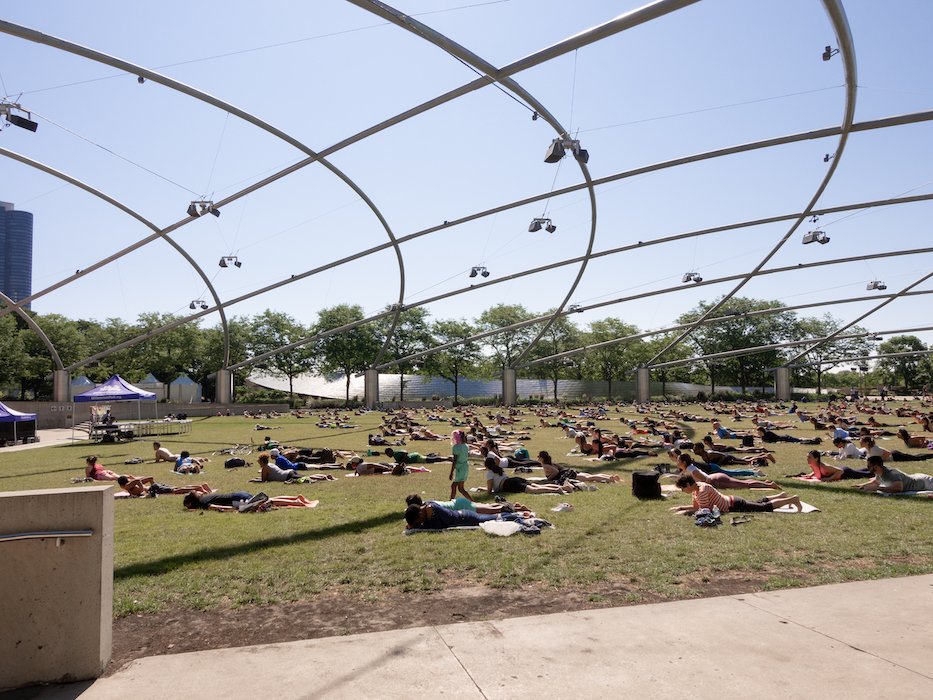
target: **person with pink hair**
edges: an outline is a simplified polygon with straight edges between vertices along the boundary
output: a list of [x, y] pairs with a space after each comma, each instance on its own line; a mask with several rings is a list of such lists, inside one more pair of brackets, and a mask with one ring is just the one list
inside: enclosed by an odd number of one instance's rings
[[450, 471], [451, 489], [450, 498], [454, 499], [458, 491], [468, 500], [474, 501], [465, 487], [465, 482], [468, 476], [469, 468], [468, 458], [469, 454], [469, 449], [464, 431], [458, 429], [451, 432], [451, 467]]

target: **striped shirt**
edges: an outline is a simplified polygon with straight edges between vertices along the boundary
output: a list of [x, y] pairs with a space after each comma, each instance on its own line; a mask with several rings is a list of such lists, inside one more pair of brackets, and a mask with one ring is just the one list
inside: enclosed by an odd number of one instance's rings
[[733, 496], [725, 496], [710, 484], [702, 482], [697, 482], [698, 489], [693, 495], [693, 506], [694, 510], [718, 508], [721, 513], [728, 513], [734, 501]]

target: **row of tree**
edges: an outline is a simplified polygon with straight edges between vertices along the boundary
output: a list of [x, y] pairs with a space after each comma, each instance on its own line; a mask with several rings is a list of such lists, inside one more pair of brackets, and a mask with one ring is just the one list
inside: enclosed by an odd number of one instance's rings
[[[462, 377], [499, 377], [503, 367], [511, 366], [542, 328], [547, 314], [535, 314], [519, 304], [499, 304], [484, 311], [474, 320], [432, 319], [424, 308], [405, 309], [388, 341], [392, 315], [371, 323], [354, 324], [365, 319], [361, 307], [343, 304], [321, 310], [315, 323], [305, 325], [286, 314], [268, 310], [252, 317], [236, 317], [229, 320], [232, 365], [324, 333], [324, 337], [264, 359], [252, 366], [288, 380], [291, 394], [294, 378], [307, 372], [344, 375], [349, 399], [350, 379], [376, 362], [400, 360], [437, 346], [447, 346], [443, 350], [395, 365], [394, 371], [404, 376], [419, 373], [448, 378], [457, 397]], [[663, 352], [660, 363], [713, 354], [733, 353], [727, 357], [654, 370], [654, 378], [663, 382], [680, 381], [739, 386], [742, 391], [771, 384], [770, 370], [803, 352], [794, 382], [799, 386], [837, 385], [842, 378], [850, 388], [883, 383], [913, 387], [933, 382], [933, 363], [928, 356], [902, 357], [854, 367], [845, 359], [869, 354], [927, 350], [915, 336], [894, 336], [879, 345], [858, 326], [845, 330], [838, 338], [812, 349], [809, 344], [741, 354], [741, 350], [828, 336], [842, 325], [831, 316], [801, 318], [792, 312], [776, 311], [780, 302], [737, 297], [711, 315], [721, 320], [699, 326], [682, 342]], [[626, 379], [678, 337], [679, 331], [640, 337], [638, 328], [614, 317], [595, 321], [582, 328], [567, 316], [559, 317], [522, 360], [542, 359], [586, 345], [588, 351], [562, 360], [543, 361], [518, 372], [520, 376], [546, 377], [553, 382], [555, 397], [559, 379], [594, 379], [608, 382], [611, 397], [613, 383]], [[164, 382], [186, 373], [211, 391], [214, 371], [223, 366], [223, 336], [221, 328], [187, 323], [84, 365], [82, 371], [98, 382], [117, 372], [134, 382], [151, 372]], [[67, 367], [177, 320], [173, 315], [142, 314], [134, 324], [113, 318], [103, 322], [68, 319], [57, 314], [35, 315]], [[20, 398], [50, 396], [53, 365], [47, 349], [19, 318], [9, 315], [0, 318], [0, 386], [15, 387]], [[703, 317], [714, 305], [704, 302], [676, 320], [678, 325], [687, 325]], [[328, 335], [326, 331], [350, 325], [350, 329]], [[236, 379], [241, 385], [247, 372], [239, 372]]]

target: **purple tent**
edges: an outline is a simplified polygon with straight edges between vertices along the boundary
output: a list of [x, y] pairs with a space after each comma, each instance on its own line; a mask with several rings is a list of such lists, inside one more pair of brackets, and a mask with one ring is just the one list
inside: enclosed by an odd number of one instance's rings
[[155, 393], [143, 390], [128, 383], [118, 375], [113, 375], [110, 379], [95, 388], [74, 397], [74, 402], [100, 402], [153, 400], [157, 399]]
[[[36, 433], [36, 413], [23, 413], [11, 408], [0, 402], [0, 438], [5, 439], [11, 439], [15, 442], [18, 438], [17, 432], [23, 437], [33, 437]], [[31, 423], [31, 425], [19, 426], [21, 430], [17, 431], [17, 425], [21, 423]]]

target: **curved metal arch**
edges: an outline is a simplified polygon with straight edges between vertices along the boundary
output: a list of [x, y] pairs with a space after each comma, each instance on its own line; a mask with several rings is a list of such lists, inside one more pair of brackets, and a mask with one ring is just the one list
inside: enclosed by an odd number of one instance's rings
[[[79, 180], [45, 164], [4, 148], [0, 147], [0, 155], [10, 158], [28, 166], [39, 170], [71, 184], [128, 214], [156, 233], [150, 240], [160, 237], [164, 239], [184, 257], [201, 278], [215, 302], [217, 311], [221, 319], [224, 341], [224, 363], [229, 363], [230, 342], [229, 329], [225, 312], [218, 295], [211, 281], [203, 270], [184, 248], [142, 215], [120, 202], [84, 182]], [[0, 310], [0, 317], [6, 312], [22, 310], [22, 304], [29, 302], [23, 300], [13, 303], [7, 310]], [[71, 278], [76, 279], [78, 274]]]
[[875, 355], [850, 358], [839, 358], [831, 360], [816, 361], [796, 364], [794, 367], [801, 367], [820, 364], [830, 364], [834, 363], [841, 364], [860, 361], [866, 361], [898, 357], [902, 357], [928, 355], [933, 355], [933, 350], [929, 349], [921, 351], [910, 351], [894, 353], [875, 354]]
[[721, 360], [764, 352], [777, 349], [792, 347], [814, 343], [821, 344], [832, 339], [840, 340], [862, 338], [874, 335], [888, 335], [928, 331], [933, 330], [933, 325], [915, 328], [880, 330], [853, 334], [841, 335], [834, 334], [829, 336], [755, 346], [716, 353], [706, 354], [687, 359], [675, 360], [655, 365], [654, 369], [668, 368], [692, 364], [696, 362]]
[[[561, 139], [569, 136], [568, 132], [550, 112], [532, 95], [523, 88], [511, 77], [501, 76], [497, 68], [474, 53], [433, 29], [414, 19], [377, 0], [348, 0], [353, 4], [367, 11], [377, 15], [410, 32], [425, 39], [430, 43], [495, 80], [532, 106], [535, 110], [557, 133]], [[520, 361], [531, 350], [559, 316], [579, 284], [586, 269], [594, 246], [597, 227], [597, 212], [595, 188], [587, 166], [582, 160], [576, 159], [586, 182], [591, 205], [591, 228], [586, 250], [576, 277], [561, 302], [539, 332], [522, 351], [514, 361]], [[377, 364], [382, 355], [381, 351], [374, 364]]]
[[[54, 366], [58, 370], [64, 369], [63, 364], [57, 351], [54, 345], [35, 320], [22, 308], [16, 308], [15, 312], [27, 325], [47, 348], [52, 358]], [[0, 301], [8, 305], [15, 305], [14, 300], [0, 290]]]
[[[838, 145], [829, 167], [820, 184], [800, 218], [793, 224], [789, 230], [745, 278], [698, 319], [697, 324], [709, 315], [717, 310], [742, 289], [752, 278], [783, 246], [811, 213], [834, 175], [846, 146], [854, 118], [857, 89], [857, 74], [854, 44], [845, 12], [840, 0], [822, 0], [825, 9], [828, 14], [839, 44], [839, 52], [844, 64], [846, 91], [846, 98]], [[663, 355], [681, 342], [692, 333], [692, 329], [687, 329], [652, 357], [645, 365], [650, 368]]]
[[[375, 369], [385, 369], [400, 363], [412, 361], [466, 342], [472, 342], [501, 333], [520, 329], [545, 321], [550, 315], [544, 315], [473, 335], [468, 338], [441, 345], [380, 365]], [[763, 276], [789, 272], [811, 268], [849, 263], [872, 259], [929, 253], [933, 253], [933, 247], [920, 249], [904, 250], [834, 259], [768, 269], [759, 271], [755, 276]], [[650, 297], [690, 290], [698, 286], [714, 285], [743, 278], [744, 273], [707, 280], [689, 287], [678, 285], [579, 307], [580, 312]], [[564, 353], [558, 354], [516, 365], [516, 368], [531, 366], [557, 357], [569, 356]], [[678, 329], [688, 328], [696, 322], [691, 322], [678, 327]], [[878, 296], [868, 296], [865, 300], [876, 300]], [[562, 315], [573, 313], [565, 310]]]
[[[309, 163], [318, 161], [339, 178], [359, 195], [381, 223], [395, 251], [399, 266], [399, 304], [403, 302], [405, 285], [404, 261], [400, 247], [387, 221], [373, 202], [353, 180], [322, 156], [295, 138], [253, 115], [209, 94], [163, 75], [132, 63], [75, 43], [2, 20], [0, 20], [0, 31], [32, 42], [41, 44], [128, 72], [147, 79], [232, 114], [290, 144], [310, 157]], [[227, 341], [225, 349], [225, 364], [229, 362], [229, 340], [225, 318], [224, 328]], [[163, 231], [173, 230], [193, 220], [190, 216]], [[217, 204], [218, 208], [232, 200], [228, 198]], [[217, 306], [222, 306], [219, 298], [214, 295]]]

